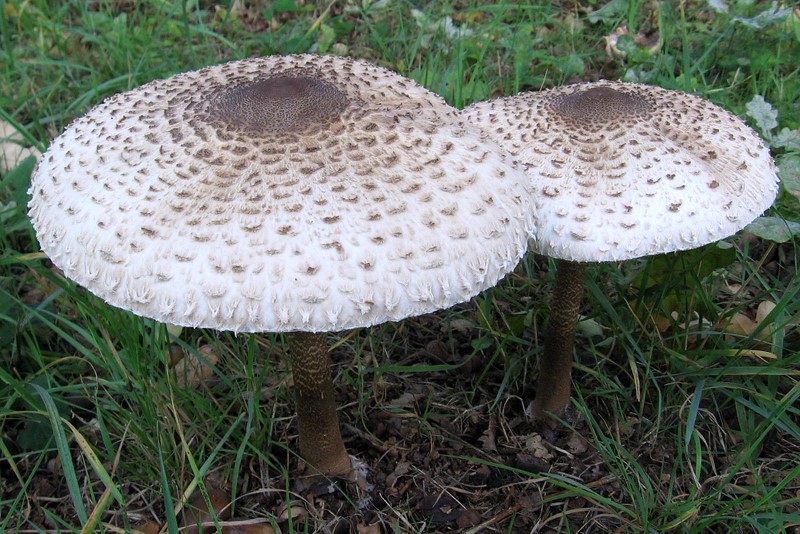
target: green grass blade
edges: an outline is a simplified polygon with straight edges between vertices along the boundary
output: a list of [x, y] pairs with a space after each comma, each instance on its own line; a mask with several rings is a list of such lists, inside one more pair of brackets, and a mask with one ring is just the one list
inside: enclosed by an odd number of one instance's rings
[[64, 476], [76, 514], [82, 524], [86, 524], [88, 519], [87, 511], [83, 502], [81, 489], [75, 469], [67, 439], [58, 410], [49, 392], [37, 384], [31, 383], [31, 387], [38, 393], [44, 404], [53, 432], [55, 442], [64, 472]]

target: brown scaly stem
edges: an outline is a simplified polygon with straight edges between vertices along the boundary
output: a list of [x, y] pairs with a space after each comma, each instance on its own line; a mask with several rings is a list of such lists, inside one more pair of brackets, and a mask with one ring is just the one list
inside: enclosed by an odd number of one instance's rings
[[331, 365], [325, 333], [292, 332], [286, 335], [294, 382], [296, 409], [298, 414], [299, 442], [300, 453], [305, 461], [326, 475], [347, 477], [352, 470], [351, 462], [344, 445], [340, 430], [334, 389], [331, 376]]
[[573, 347], [577, 321], [583, 294], [585, 264], [558, 259], [556, 263], [556, 273], [553, 293], [551, 297], [551, 315], [545, 330], [544, 351], [541, 358], [538, 382], [532, 410], [533, 421], [541, 421], [548, 413], [560, 416], [569, 405], [571, 390], [571, 371], [573, 359]]

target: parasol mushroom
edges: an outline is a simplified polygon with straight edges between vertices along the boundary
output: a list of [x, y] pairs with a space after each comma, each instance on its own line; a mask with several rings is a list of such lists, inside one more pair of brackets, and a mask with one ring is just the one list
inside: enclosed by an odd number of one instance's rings
[[169, 324], [242, 332], [286, 333], [298, 414], [300, 452], [306, 461], [328, 475], [347, 475], [352, 466], [339, 429], [325, 333], [373, 325], [443, 309], [468, 299], [496, 282], [517, 264], [531, 229], [532, 211], [524, 172], [511, 165], [494, 143], [482, 141], [440, 97], [396, 73], [355, 59], [328, 56], [300, 55], [247, 59], [184, 73], [111, 97], [71, 124], [51, 145], [32, 179], [30, 214], [41, 248], [66, 275], [111, 304]]
[[526, 167], [534, 189], [535, 233], [530, 245], [531, 250], [557, 259], [551, 316], [545, 331], [544, 352], [531, 416], [538, 421], [548, 412], [557, 414], [569, 405], [574, 332], [583, 290], [583, 275], [586, 262], [616, 261], [695, 248], [734, 234], [768, 208], [778, 192], [778, 179], [768, 150], [758, 136], [735, 115], [697, 96], [641, 84], [603, 81], [577, 84], [477, 103], [464, 110], [464, 118], [481, 128]]

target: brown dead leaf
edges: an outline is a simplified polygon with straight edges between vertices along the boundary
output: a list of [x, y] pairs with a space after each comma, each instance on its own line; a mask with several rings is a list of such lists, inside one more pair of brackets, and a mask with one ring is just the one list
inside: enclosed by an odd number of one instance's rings
[[436, 339], [428, 342], [425, 349], [429, 355], [438, 361], [445, 363], [449, 363], [453, 355], [446, 344], [440, 340]]
[[722, 326], [725, 332], [734, 335], [749, 336], [755, 331], [756, 325], [755, 321], [742, 312], [737, 313], [726, 322]]
[[396, 483], [399, 478], [408, 474], [411, 466], [410, 462], [406, 461], [401, 461], [397, 463], [393, 472], [386, 476], [386, 481], [387, 487], [393, 487]]
[[491, 452], [497, 452], [496, 441], [497, 419], [496, 413], [493, 413], [489, 419], [489, 423], [486, 429], [479, 439], [481, 443], [481, 447], [484, 451]]
[[742, 290], [742, 284], [726, 281], [726, 282], [722, 289], [729, 294], [734, 295], [739, 294]]
[[168, 367], [173, 368], [184, 358], [185, 352], [181, 346], [176, 344], [171, 344], [165, 353], [165, 357]]
[[283, 507], [278, 516], [278, 520], [281, 522], [288, 522], [290, 518], [296, 523], [305, 519], [308, 515], [308, 511], [300, 504], [290, 504]]
[[778, 306], [773, 302], [769, 301], [765, 300], [765, 301], [760, 302], [757, 308], [755, 318], [755, 322], [758, 324], [762, 323], [769, 313], [770, 313]]
[[572, 432], [570, 436], [567, 441], [567, 447], [570, 453], [574, 455], [581, 455], [588, 450], [588, 443], [586, 439], [582, 436], [576, 432]]
[[449, 322], [449, 326], [456, 332], [463, 334], [469, 334], [477, 325], [472, 321], [464, 319], [454, 319]]
[[227, 524], [221, 525], [221, 534], [275, 534], [276, 532], [272, 526], [264, 522], [258, 523]]
[[671, 328], [672, 322], [669, 318], [663, 315], [659, 314], [654, 314], [652, 317], [652, 321], [657, 331], [662, 334], [666, 333]]
[[525, 449], [535, 457], [546, 461], [550, 461], [554, 458], [553, 454], [549, 452], [544, 440], [540, 434], [533, 434], [525, 440]]
[[160, 527], [157, 523], [153, 522], [149, 522], [142, 525], [133, 527], [132, 534], [158, 534], [160, 531]]
[[379, 523], [367, 525], [361, 524], [356, 525], [356, 530], [357, 534], [381, 534], [382, 531]]
[[471, 509], [467, 509], [461, 510], [457, 518], [456, 519], [456, 523], [459, 529], [464, 529], [478, 525], [482, 521], [481, 515], [478, 511]]
[[208, 503], [201, 492], [196, 491], [185, 508], [183, 524], [186, 528], [186, 532], [199, 533], [214, 532], [215, 528], [213, 524], [213, 520], [221, 521], [228, 520], [231, 516], [231, 499], [227, 492], [221, 489], [212, 487], [207, 489], [208, 497]]
[[[766, 300], [759, 303], [754, 318], [752, 318], [743, 312], [739, 312], [729, 319], [723, 319], [720, 328], [727, 334], [746, 337], [751, 336], [758, 330], [764, 320], [775, 308], [777, 304]], [[756, 338], [769, 342], [771, 341], [775, 331], [774, 325], [768, 325], [757, 332]]]
[[184, 389], [194, 389], [213, 376], [214, 372], [214, 367], [219, 360], [219, 356], [210, 345], [205, 345], [199, 348], [201, 359], [190, 353], [186, 354], [173, 368], [178, 386]]
[[425, 398], [427, 394], [420, 392], [407, 392], [409, 391], [403, 393], [398, 397], [384, 404], [385, 408], [406, 408], [415, 406], [418, 401]]

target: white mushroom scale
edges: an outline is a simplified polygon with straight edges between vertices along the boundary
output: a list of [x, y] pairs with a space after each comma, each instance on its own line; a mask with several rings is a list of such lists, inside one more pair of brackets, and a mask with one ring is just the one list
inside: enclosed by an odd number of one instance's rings
[[[494, 284], [518, 263], [532, 229], [531, 191], [524, 172], [514, 167], [496, 146], [465, 127], [459, 113], [434, 94], [402, 76], [363, 61], [333, 56], [296, 55], [247, 59], [184, 73], [111, 97], [71, 124], [50, 146], [32, 179], [30, 213], [42, 250], [72, 279], [113, 305], [167, 323], [240, 332], [328, 332], [372, 325], [442, 309], [466, 300]], [[301, 452], [325, 472], [342, 471], [344, 448], [307, 455], [314, 446], [304, 436], [301, 413]], [[314, 359], [327, 362], [325, 342], [314, 336], [291, 339], [307, 352], [309, 342], [324, 354], [293, 361], [294, 374], [306, 371]], [[309, 387], [311, 396], [332, 396], [312, 385], [330, 371], [318, 366]], [[330, 453], [339, 460], [322, 459]]]

